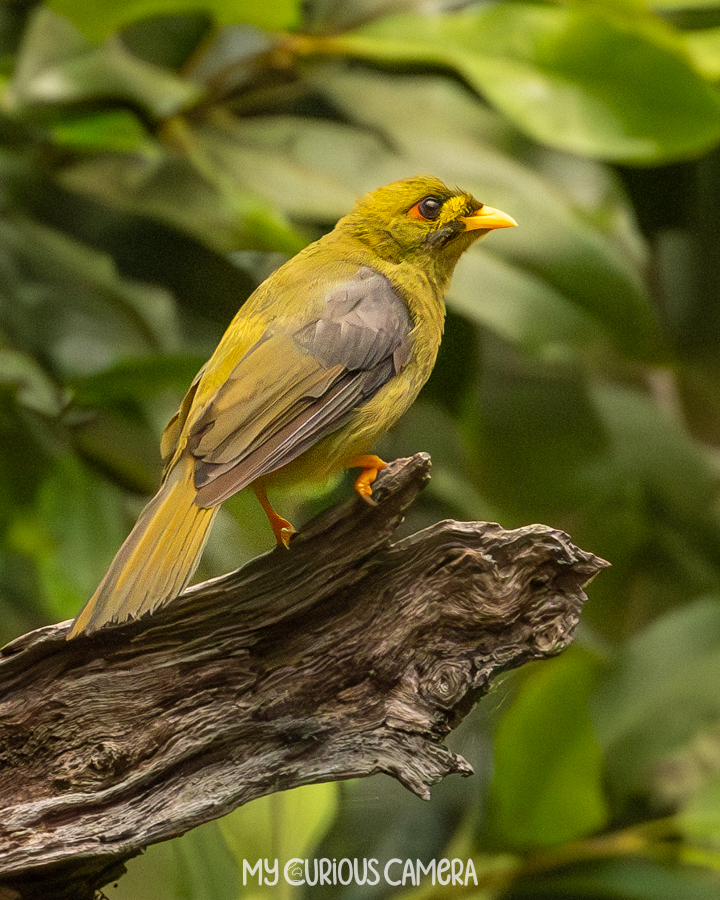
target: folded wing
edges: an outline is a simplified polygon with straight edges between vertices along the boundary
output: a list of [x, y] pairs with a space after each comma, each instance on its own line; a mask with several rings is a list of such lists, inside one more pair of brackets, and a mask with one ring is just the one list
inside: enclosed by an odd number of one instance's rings
[[217, 504], [260, 477], [281, 468], [346, 423], [354, 411], [404, 368], [411, 356], [413, 323], [405, 303], [384, 276], [369, 267], [361, 267], [352, 278], [336, 286], [325, 296], [321, 316], [308, 323], [270, 327], [245, 354], [193, 424], [187, 437], [187, 446], [196, 460], [195, 470], [196, 504], [206, 508]]

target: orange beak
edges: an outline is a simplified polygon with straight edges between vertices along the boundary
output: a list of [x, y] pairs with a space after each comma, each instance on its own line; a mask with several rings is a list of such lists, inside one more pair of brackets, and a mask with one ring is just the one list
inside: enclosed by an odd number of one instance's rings
[[461, 219], [464, 223], [467, 230], [487, 229], [488, 230], [500, 228], [517, 226], [517, 222], [509, 215], [497, 209], [483, 205], [472, 215]]

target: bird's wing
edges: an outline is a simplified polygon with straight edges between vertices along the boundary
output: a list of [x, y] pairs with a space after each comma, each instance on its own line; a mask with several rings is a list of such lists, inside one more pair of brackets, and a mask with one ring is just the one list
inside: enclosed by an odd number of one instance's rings
[[272, 325], [242, 357], [229, 376], [191, 424], [186, 445], [196, 460], [195, 477], [198, 505], [205, 507], [216, 505], [251, 482], [282, 467], [347, 422], [353, 411], [405, 367], [410, 357], [413, 323], [406, 305], [384, 276], [369, 267], [361, 267], [353, 277], [334, 287], [326, 294], [320, 316], [302, 324]]

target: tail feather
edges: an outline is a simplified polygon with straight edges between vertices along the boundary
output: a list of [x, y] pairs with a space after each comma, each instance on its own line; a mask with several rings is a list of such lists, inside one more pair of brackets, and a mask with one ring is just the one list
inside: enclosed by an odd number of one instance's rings
[[132, 531], [120, 549], [95, 593], [77, 617], [68, 636], [72, 638], [83, 632], [92, 632], [109, 622], [119, 622], [138, 617], [167, 603], [178, 595], [188, 583], [196, 568], [218, 507], [206, 509], [196, 506], [192, 458], [181, 459], [169, 474], [157, 494], [144, 509]]

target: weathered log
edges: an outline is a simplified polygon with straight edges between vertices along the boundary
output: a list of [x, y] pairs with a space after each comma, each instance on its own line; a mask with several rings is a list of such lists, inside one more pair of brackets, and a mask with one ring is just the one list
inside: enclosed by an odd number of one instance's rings
[[444, 522], [396, 542], [391, 540], [407, 509], [429, 478], [430, 459], [423, 454], [391, 464], [376, 484], [377, 506], [354, 499], [325, 511], [295, 537], [289, 551], [273, 550], [233, 573], [192, 588], [150, 617], [66, 642], [68, 622], [33, 631], [0, 650], [0, 898], [87, 898], [123, 871], [123, 863], [151, 843], [171, 838], [260, 796], [299, 785], [386, 772], [426, 800], [430, 786], [449, 774], [471, 775], [469, 763], [444, 748], [442, 741], [487, 690], [494, 675], [528, 661], [555, 655], [570, 643], [585, 596], [582, 589], [606, 563], [574, 546], [566, 534], [538, 524], [508, 532], [496, 524]]

